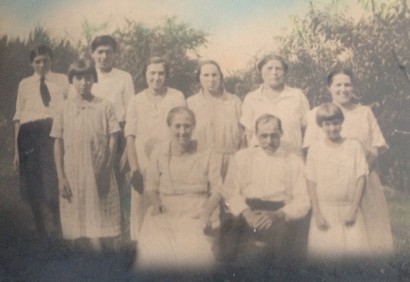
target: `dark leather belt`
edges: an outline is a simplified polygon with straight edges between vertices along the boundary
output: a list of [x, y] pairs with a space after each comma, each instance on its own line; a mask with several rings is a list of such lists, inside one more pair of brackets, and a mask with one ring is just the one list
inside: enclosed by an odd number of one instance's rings
[[286, 204], [283, 202], [279, 202], [269, 201], [257, 199], [246, 199], [246, 203], [252, 211], [253, 210], [258, 210], [275, 211], [283, 207]]

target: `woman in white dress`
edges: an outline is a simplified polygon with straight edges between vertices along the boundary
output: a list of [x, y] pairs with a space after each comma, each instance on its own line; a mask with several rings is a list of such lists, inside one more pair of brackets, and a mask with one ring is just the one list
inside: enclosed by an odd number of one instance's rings
[[198, 152], [197, 143], [190, 138], [195, 127], [195, 114], [190, 110], [183, 107], [178, 107], [171, 110], [168, 116], [167, 123], [172, 136], [171, 140], [160, 144], [154, 149], [146, 173], [146, 185], [145, 190], [150, 200], [151, 205], [144, 220], [138, 244], [137, 261], [137, 270], [152, 270], [156, 271], [167, 270], [197, 270], [206, 271], [214, 262], [213, 255], [211, 249], [212, 239], [204, 234], [204, 230], [209, 223], [209, 217], [216, 207], [221, 198], [220, 193], [222, 181], [218, 168], [210, 162], [212, 151], [206, 151]]
[[[144, 175], [152, 149], [158, 143], [169, 138], [169, 134], [166, 125], [166, 118], [169, 111], [173, 108], [179, 106], [186, 106], [186, 102], [183, 93], [175, 89], [166, 86], [166, 80], [169, 76], [169, 68], [167, 63], [163, 58], [157, 57], [153, 57], [148, 62], [144, 70], [146, 80], [148, 87], [130, 99], [128, 105], [125, 129], [125, 135], [127, 139], [127, 152], [131, 173], [131, 179], [141, 179], [141, 175]], [[130, 229], [130, 234], [131, 240], [138, 241], [138, 235], [144, 213], [143, 199], [142, 194], [142, 187], [135, 187], [143, 185], [137, 181], [132, 181], [133, 186], [131, 198]]]
[[365, 257], [370, 255], [369, 243], [360, 204], [364, 189], [367, 171], [367, 165], [363, 149], [357, 140], [343, 138], [340, 134], [343, 124], [343, 114], [339, 107], [332, 103], [325, 103], [320, 106], [317, 111], [316, 121], [326, 136], [323, 140], [318, 141], [310, 147], [307, 157], [306, 174], [308, 190], [312, 205], [312, 215], [309, 233], [308, 246], [308, 254], [311, 260], [335, 260]]
[[239, 121], [241, 114], [241, 109], [242, 103], [238, 96], [229, 93], [224, 89], [222, 72], [218, 63], [212, 60], [206, 60], [199, 63], [196, 73], [196, 80], [201, 84], [201, 90], [196, 94], [187, 99], [187, 106], [195, 113], [196, 121], [196, 128], [193, 134], [193, 139], [197, 141], [199, 151], [208, 150], [212, 150], [214, 158], [212, 161], [219, 166], [222, 177], [224, 178], [228, 169], [229, 162], [233, 157], [234, 153], [239, 149], [242, 138], [242, 127]]
[[91, 88], [96, 78], [96, 72], [91, 61], [78, 60], [71, 65], [69, 71], [69, 80], [73, 85], [77, 95], [65, 101], [54, 120], [50, 136], [55, 138], [54, 153], [57, 172], [60, 200], [60, 211], [63, 235], [65, 239], [72, 240], [83, 238], [91, 239], [94, 247], [99, 249], [99, 238], [119, 236], [121, 231], [120, 220], [120, 206], [118, 189], [113, 168], [113, 162], [118, 134], [121, 129], [115, 116], [113, 105], [107, 100], [92, 95]]
[[[354, 78], [352, 72], [346, 69], [338, 69], [330, 73], [327, 78], [328, 89], [331, 94], [333, 102], [342, 109], [344, 117], [343, 126], [341, 132], [341, 137], [359, 140], [365, 153], [369, 169], [369, 174], [366, 178], [366, 185], [361, 205], [366, 225], [369, 235], [369, 240], [373, 253], [379, 255], [387, 255], [392, 253], [393, 249], [393, 243], [390, 223], [387, 206], [382, 185], [376, 172], [374, 166], [378, 156], [385, 151], [388, 147], [379, 127], [376, 119], [370, 107], [354, 103]], [[319, 141], [324, 139], [324, 133], [316, 124], [315, 119], [317, 108], [314, 108], [308, 115], [308, 124], [304, 139], [304, 148], [308, 148]]]

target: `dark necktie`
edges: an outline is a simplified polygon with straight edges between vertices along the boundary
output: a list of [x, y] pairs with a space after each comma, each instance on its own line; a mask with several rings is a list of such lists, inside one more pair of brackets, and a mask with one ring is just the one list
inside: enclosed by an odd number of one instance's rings
[[40, 82], [40, 92], [44, 106], [47, 107], [49, 106], [49, 103], [51, 99], [49, 90], [45, 82], [45, 77], [41, 77]]

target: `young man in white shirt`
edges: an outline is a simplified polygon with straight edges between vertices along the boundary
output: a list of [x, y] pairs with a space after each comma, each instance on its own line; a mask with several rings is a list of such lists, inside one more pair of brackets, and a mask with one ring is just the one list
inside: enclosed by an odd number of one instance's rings
[[121, 207], [121, 212], [122, 232], [125, 237], [128, 238], [129, 217], [130, 185], [127, 183], [125, 174], [127, 167], [126, 142], [124, 136], [124, 131], [126, 111], [129, 99], [135, 95], [134, 85], [132, 77], [129, 73], [114, 67], [115, 59], [115, 54], [117, 50], [117, 44], [114, 37], [107, 35], [95, 37], [91, 43], [91, 54], [96, 67], [98, 82], [93, 85], [92, 92], [94, 95], [108, 100], [113, 104], [116, 116], [121, 128], [121, 132], [119, 135], [117, 153], [114, 163], [114, 169], [120, 193]]
[[39, 45], [30, 52], [30, 62], [35, 74], [23, 79], [19, 84], [16, 105], [16, 111], [13, 119], [15, 126], [15, 153], [13, 163], [14, 167], [20, 171], [20, 189], [22, 198], [30, 204], [39, 238], [45, 238], [56, 239], [60, 233], [58, 184], [53, 155], [54, 140], [49, 137], [54, 117], [66, 96], [68, 89], [68, 80], [65, 75], [51, 72], [53, 53], [47, 45]]

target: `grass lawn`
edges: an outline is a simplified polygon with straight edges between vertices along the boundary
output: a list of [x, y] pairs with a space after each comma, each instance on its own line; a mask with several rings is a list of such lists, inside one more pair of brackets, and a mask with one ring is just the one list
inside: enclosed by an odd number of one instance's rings
[[393, 235], [394, 239], [394, 243], [395, 249], [398, 255], [410, 255], [410, 195], [402, 192], [398, 192], [393, 190], [388, 189], [386, 195], [389, 209]]
[[[34, 228], [29, 208], [19, 199], [17, 177], [0, 177], [0, 281], [145, 281], [145, 279], [127, 272], [127, 268], [122, 263], [117, 256], [101, 257], [93, 254], [69, 252], [62, 246], [46, 250], [33, 239]], [[255, 265], [251, 268], [242, 268], [229, 264], [222, 264], [217, 273], [195, 276], [180, 275], [175, 277], [171, 276], [151, 276], [147, 280], [151, 281], [155, 277], [171, 281], [173, 277], [180, 281], [264, 281], [268, 280], [281, 281], [410, 281], [410, 195], [387, 188], [386, 193], [391, 219], [396, 255], [393, 260], [374, 265], [364, 261], [347, 268], [317, 267], [282, 269], [273, 268], [269, 264], [263, 265]]]

